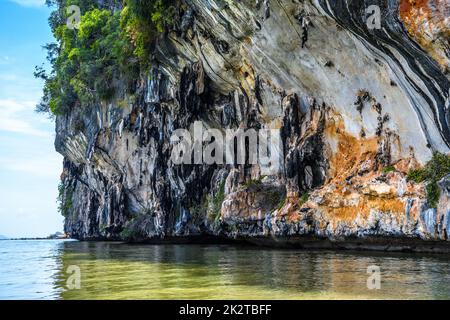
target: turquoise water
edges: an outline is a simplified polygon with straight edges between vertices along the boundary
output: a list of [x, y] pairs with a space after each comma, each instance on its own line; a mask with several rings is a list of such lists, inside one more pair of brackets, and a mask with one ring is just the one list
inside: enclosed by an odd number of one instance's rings
[[[222, 245], [132, 245], [117, 243], [44, 240], [40, 241], [0, 241], [0, 299], [416, 299], [450, 299], [450, 260], [448, 255], [432, 255], [318, 251], [278, 250]], [[367, 268], [374, 265], [380, 268], [380, 289], [368, 290], [367, 285]], [[79, 271], [79, 288], [76, 280]]]

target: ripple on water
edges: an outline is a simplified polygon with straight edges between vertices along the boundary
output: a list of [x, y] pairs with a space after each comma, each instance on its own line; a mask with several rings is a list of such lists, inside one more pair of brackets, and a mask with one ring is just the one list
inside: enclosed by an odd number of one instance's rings
[[[238, 247], [218, 245], [203, 246], [199, 245], [133, 245], [99, 242], [47, 241], [0, 241], [0, 299], [365, 299], [411, 299], [415, 298], [432, 299], [450, 299], [450, 276], [448, 272], [450, 265], [447, 255], [426, 255], [285, 250], [273, 250], [251, 247]], [[367, 268], [370, 264], [380, 266], [382, 273], [381, 290], [367, 290]], [[66, 285], [69, 276], [66, 272], [70, 265], [79, 265], [81, 272], [81, 290], [68, 290]]]

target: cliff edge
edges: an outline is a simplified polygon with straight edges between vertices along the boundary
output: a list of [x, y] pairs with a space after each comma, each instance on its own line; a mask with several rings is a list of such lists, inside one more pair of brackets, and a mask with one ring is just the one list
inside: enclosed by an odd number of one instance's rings
[[[450, 44], [449, 1], [368, 0], [364, 1], [290, 0], [250, 1], [186, 0], [170, 2], [171, 20], [158, 27], [151, 40], [150, 63], [129, 79], [119, 76], [104, 80], [115, 84], [115, 91], [106, 98], [92, 91], [93, 100], [85, 104], [81, 98], [74, 106], [56, 114], [56, 150], [65, 157], [60, 190], [61, 210], [65, 217], [65, 231], [79, 240], [177, 241], [213, 237], [244, 240], [262, 244], [307, 247], [338, 247], [389, 250], [450, 251], [450, 173], [448, 156], [450, 149]], [[235, 158], [209, 163], [204, 158], [211, 137], [202, 136], [200, 160], [191, 164], [174, 162], [174, 150], [181, 141], [173, 138], [181, 128], [193, 133], [196, 128], [219, 135], [238, 130], [246, 132], [270, 132], [280, 140], [271, 146], [269, 163], [252, 162], [248, 154], [241, 162]], [[133, 1], [95, 1], [97, 9], [123, 15]], [[254, 142], [244, 139], [243, 149], [251, 154]], [[77, 36], [84, 37], [87, 27], [82, 25]], [[212, 151], [216, 160], [223, 150]]]

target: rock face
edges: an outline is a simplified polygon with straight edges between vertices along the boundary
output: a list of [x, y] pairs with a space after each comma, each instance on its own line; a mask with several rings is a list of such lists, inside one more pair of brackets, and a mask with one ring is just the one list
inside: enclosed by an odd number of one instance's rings
[[[406, 181], [406, 173], [430, 160], [433, 150], [448, 154], [450, 143], [450, 87], [449, 4], [446, 0], [414, 1], [403, 0], [341, 1], [316, 0], [294, 1], [289, 0], [257, 1], [187, 0], [177, 6], [174, 29], [158, 38], [154, 66], [149, 74], [141, 75], [134, 96], [59, 116], [56, 122], [56, 150], [65, 156], [62, 180], [65, 186], [64, 198], [70, 209], [65, 221], [65, 231], [78, 240], [96, 239], [146, 241], [190, 239], [214, 236], [264, 243], [304, 246], [334, 246], [388, 249], [414, 249], [427, 244], [449, 251], [448, 233], [450, 229], [449, 176], [438, 183], [442, 190], [438, 208], [429, 208], [424, 185]], [[275, 151], [280, 157], [280, 171], [267, 173], [259, 164], [175, 164], [171, 156], [175, 145], [171, 139], [176, 129], [191, 129], [196, 121], [225, 133], [226, 129], [280, 130], [281, 146]], [[380, 28], [372, 28], [377, 22], [373, 5], [380, 9]]]

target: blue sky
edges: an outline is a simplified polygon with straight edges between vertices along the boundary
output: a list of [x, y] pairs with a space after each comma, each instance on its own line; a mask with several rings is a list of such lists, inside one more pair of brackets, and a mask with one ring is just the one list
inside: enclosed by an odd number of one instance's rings
[[62, 218], [57, 211], [56, 201], [59, 178], [62, 168], [62, 157], [54, 151], [54, 123], [44, 115], [35, 113], [34, 108], [41, 96], [42, 82], [33, 78], [34, 66], [42, 64], [45, 60], [45, 51], [41, 46], [53, 40], [47, 21], [50, 11], [44, 4], [46, 0], [0, 0], [0, 234], [13, 237], [32, 236], [43, 236], [62, 230]]

